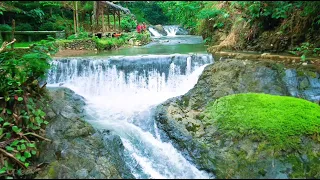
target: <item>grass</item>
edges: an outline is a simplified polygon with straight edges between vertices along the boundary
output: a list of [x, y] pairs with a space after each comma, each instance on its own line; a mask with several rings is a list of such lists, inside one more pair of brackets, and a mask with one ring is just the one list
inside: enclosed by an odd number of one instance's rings
[[206, 116], [205, 120], [211, 123], [216, 123], [221, 131], [234, 137], [243, 137], [243, 135], [251, 135], [258, 136], [260, 141], [266, 141], [276, 148], [285, 149], [292, 148], [297, 149], [299, 146], [301, 136], [307, 136], [315, 138], [318, 141], [320, 141], [320, 106], [314, 103], [305, 100], [292, 97], [263, 94], [253, 93], [248, 93], [246, 94], [238, 94], [226, 96], [219, 99], [212, 104], [208, 106], [205, 112]]
[[14, 44], [14, 48], [26, 48], [30, 46], [32, 44], [37, 43], [39, 42], [15, 42]]

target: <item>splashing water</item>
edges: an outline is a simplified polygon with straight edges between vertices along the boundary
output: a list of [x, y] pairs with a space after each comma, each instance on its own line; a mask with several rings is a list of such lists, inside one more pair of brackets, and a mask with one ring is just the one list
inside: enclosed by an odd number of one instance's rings
[[151, 27], [148, 28], [148, 29], [151, 34], [156, 37], [160, 37], [163, 35], [161, 34], [157, 31]]
[[49, 86], [56, 86], [61, 83], [87, 99], [86, 111], [91, 118], [88, 121], [98, 128], [111, 130], [116, 134], [120, 136], [125, 148], [125, 159], [132, 172], [136, 178], [210, 178], [209, 174], [199, 170], [192, 164], [186, 160], [178, 150], [174, 148], [170, 142], [162, 142], [154, 119], [152, 115], [154, 107], [169, 98], [184, 94], [193, 87], [196, 83], [205, 66], [213, 62], [212, 56], [207, 54], [186, 55], [178, 54], [172, 55], [123, 56], [116, 56], [106, 59], [96, 58], [92, 59], [74, 58], [70, 58], [53, 61], [54, 68], [50, 70], [48, 78]]
[[172, 26], [163, 26], [164, 30], [167, 32], [167, 36], [176, 36], [176, 34], [179, 29], [178, 30], [179, 26], [175, 25], [170, 25]]

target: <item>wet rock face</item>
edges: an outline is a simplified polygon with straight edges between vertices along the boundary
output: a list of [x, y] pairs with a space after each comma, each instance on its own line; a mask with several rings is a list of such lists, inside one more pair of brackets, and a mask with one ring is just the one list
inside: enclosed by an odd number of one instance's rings
[[164, 29], [162, 25], [156, 25], [152, 27], [154, 28], [154, 29], [164, 36], [168, 35], [167, 34], [167, 33]]
[[189, 33], [187, 30], [181, 27], [178, 27], [178, 32], [177, 30], [176, 35], [188, 35]]
[[37, 161], [48, 163], [48, 165], [38, 174], [36, 178], [45, 179], [50, 178], [64, 179], [75, 178], [97, 178], [101, 179], [110, 178], [134, 178], [129, 169], [126, 165], [123, 159], [123, 152], [124, 148], [119, 136], [115, 135], [108, 131], [96, 131], [91, 125], [84, 121], [85, 115], [83, 107], [85, 104], [83, 97], [79, 96], [69, 89], [65, 88], [50, 88], [49, 93], [53, 100], [50, 105], [46, 113], [49, 119], [49, 123], [46, 128], [46, 137], [52, 140], [52, 142], [44, 142], [38, 145], [40, 153], [40, 155]]
[[[281, 65], [272, 63], [252, 61], [230, 60], [226, 60], [206, 67], [194, 88], [184, 95], [170, 99], [158, 106], [155, 117], [159, 128], [163, 131], [167, 139], [170, 139], [178, 149], [201, 169], [214, 173], [219, 178], [293, 178], [320, 177], [315, 175], [317, 171], [320, 160], [316, 157], [320, 156], [319, 150], [320, 144], [314, 143], [309, 139], [301, 136], [303, 147], [309, 147], [304, 149], [300, 149], [302, 153], [293, 152], [287, 157], [285, 153], [275, 152], [267, 148], [267, 145], [251, 141], [246, 136], [236, 141], [219, 133], [219, 128], [210, 124], [205, 124], [203, 112], [208, 104], [221, 97], [232, 94], [251, 92], [279, 95], [293, 96], [305, 99], [314, 102], [319, 102], [320, 98], [320, 74], [309, 70], [293, 69], [286, 69]], [[310, 168], [306, 171], [299, 169], [300, 166], [305, 166]], [[303, 161], [301, 156], [305, 156], [309, 161]]]

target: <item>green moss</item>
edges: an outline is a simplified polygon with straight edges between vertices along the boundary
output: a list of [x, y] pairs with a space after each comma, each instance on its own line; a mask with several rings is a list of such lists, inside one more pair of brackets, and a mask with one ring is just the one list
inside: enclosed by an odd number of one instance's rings
[[297, 76], [299, 77], [304, 76], [304, 72], [302, 71], [297, 71]]
[[[320, 106], [305, 100], [291, 97], [270, 95], [266, 94], [249, 93], [247, 94], [237, 94], [223, 97], [217, 100], [213, 105], [209, 105], [205, 111], [206, 116], [205, 120], [213, 122], [217, 124], [219, 128], [223, 133], [233, 137], [241, 137], [245, 135], [257, 135], [260, 137], [260, 141], [266, 141], [272, 145], [276, 149], [285, 149], [298, 148], [300, 143], [300, 139], [302, 135], [309, 136], [318, 134], [320, 130]], [[227, 133], [229, 132], [236, 132], [234, 133]]]
[[311, 77], [313, 78], [317, 78], [317, 73], [316, 72], [308, 71], [307, 70], [306, 74]]
[[52, 162], [49, 166], [49, 169], [47, 174], [49, 179], [56, 178], [56, 170], [55, 170], [58, 164], [58, 161], [56, 161]]

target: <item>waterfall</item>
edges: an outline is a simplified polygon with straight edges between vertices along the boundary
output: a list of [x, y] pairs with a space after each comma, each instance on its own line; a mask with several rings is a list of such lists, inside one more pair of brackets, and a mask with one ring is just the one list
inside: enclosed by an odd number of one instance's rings
[[61, 85], [69, 88], [73, 90], [84, 97], [87, 101], [86, 110], [89, 118], [86, 120], [98, 128], [108, 129], [120, 136], [125, 148], [125, 159], [132, 172], [136, 178], [209, 178], [213, 176], [199, 170], [191, 163], [187, 161], [183, 155], [168, 142], [162, 142], [154, 119], [152, 115], [154, 107], [169, 98], [184, 94], [194, 86], [205, 66], [213, 62], [212, 56], [207, 54], [173, 54], [169, 55], [123, 56], [116, 56], [105, 58], [100, 57], [92, 58], [63, 58], [52, 61], [53, 68], [48, 73], [47, 81], [49, 86], [57, 86]]
[[172, 25], [168, 26], [163, 26], [164, 30], [167, 32], [167, 36], [176, 36], [177, 31], [179, 30], [179, 26], [177, 25]]
[[151, 27], [148, 28], [148, 29], [153, 36], [157, 37], [161, 37], [162, 35], [154, 29]]

